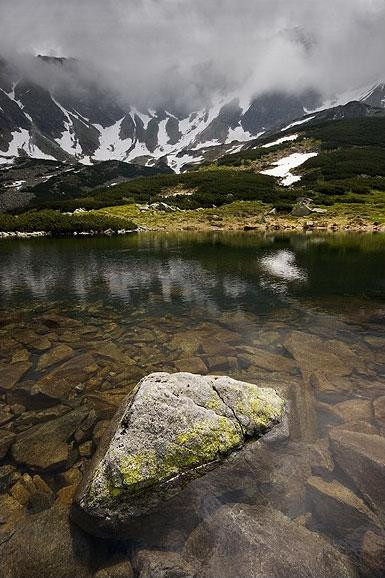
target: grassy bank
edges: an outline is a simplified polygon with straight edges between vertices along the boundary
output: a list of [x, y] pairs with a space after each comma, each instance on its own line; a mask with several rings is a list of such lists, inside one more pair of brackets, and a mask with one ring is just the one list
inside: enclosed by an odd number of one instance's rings
[[287, 214], [267, 215], [274, 205], [262, 203], [258, 201], [243, 202], [239, 201], [216, 208], [206, 208], [169, 213], [162, 212], [157, 210], [140, 211], [139, 207], [133, 204], [103, 208], [94, 212], [109, 217], [118, 217], [129, 222], [133, 221], [142, 229], [171, 231], [186, 230], [240, 230], [251, 227], [261, 231], [275, 228], [299, 230], [309, 228], [309, 223], [314, 223], [315, 228], [345, 230], [370, 230], [377, 229], [385, 231], [385, 208], [382, 194], [373, 194], [372, 201], [359, 204], [336, 203], [328, 208], [326, 214], [320, 215], [313, 214], [308, 217], [298, 218]]
[[69, 235], [85, 232], [103, 233], [107, 230], [117, 231], [123, 229], [136, 229], [136, 225], [124, 216], [104, 214], [96, 211], [68, 215], [52, 210], [43, 210], [39, 211], [31, 211], [18, 215], [0, 214], [0, 232], [19, 232], [32, 233], [40, 231], [44, 231], [49, 233], [54, 236]]
[[274, 204], [257, 201], [237, 201], [214, 208], [202, 208], [172, 212], [164, 212], [152, 208], [143, 212], [140, 205], [132, 203], [124, 205], [106, 207], [82, 213], [68, 215], [52, 210], [32, 211], [18, 215], [0, 214], [0, 232], [22, 232], [31, 233], [44, 230], [55, 236], [70, 235], [86, 232], [102, 233], [109, 229], [113, 231], [138, 229], [142, 230], [165, 231], [192, 230], [202, 231], [215, 230], [241, 230], [251, 228], [262, 231], [271, 229], [290, 230], [300, 230], [312, 228], [311, 222], [315, 228], [342, 230], [385, 230], [385, 208], [384, 193], [375, 192], [360, 198], [362, 202], [337, 202], [327, 207], [327, 213], [322, 215], [313, 214], [307, 217], [294, 217], [284, 212], [273, 215], [269, 214]]

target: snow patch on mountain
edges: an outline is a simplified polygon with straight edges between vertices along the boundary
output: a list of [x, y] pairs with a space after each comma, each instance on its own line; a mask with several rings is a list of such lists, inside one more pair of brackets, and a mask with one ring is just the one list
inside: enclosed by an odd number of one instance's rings
[[132, 139], [121, 139], [120, 132], [121, 134], [121, 126], [125, 116], [112, 125], [108, 127], [104, 128], [99, 124], [94, 125], [100, 134], [99, 139], [99, 147], [95, 152], [92, 159], [103, 161], [112, 159], [121, 161], [125, 160], [128, 151], [132, 144]]
[[9, 145], [7, 152], [7, 156], [20, 156], [20, 150], [24, 151], [28, 156], [34, 158], [38, 158], [50, 160], [56, 160], [54, 157], [43, 152], [38, 146], [33, 143], [32, 138], [28, 130], [24, 129], [20, 129], [12, 133], [12, 140]]
[[269, 148], [278, 145], [282, 144], [285, 142], [295, 141], [298, 137], [300, 135], [296, 134], [291, 135], [287, 136], [278, 139], [272, 142], [262, 145], [262, 148]]
[[19, 189], [23, 186], [24, 183], [26, 183], [26, 180], [18, 180], [9, 184], [3, 185], [5, 189], [6, 188], [14, 188], [18, 190]]
[[[229, 144], [235, 141], [242, 142], [246, 142], [253, 139], [257, 138], [259, 135], [255, 136], [251, 135], [250, 132], [244, 130], [242, 126], [240, 124], [235, 128], [229, 128], [228, 134], [226, 139], [225, 144]], [[264, 133], [259, 133], [262, 134]]]
[[139, 157], [143, 157], [152, 156], [153, 158], [157, 158], [155, 154], [150, 152], [145, 143], [144, 143], [137, 140], [134, 143], [134, 147], [128, 152], [123, 160], [127, 162], [133, 161], [135, 159]]
[[59, 146], [67, 153], [73, 155], [80, 160], [83, 156], [81, 147], [76, 135], [72, 120], [70, 115], [68, 111], [53, 97], [51, 98], [56, 105], [62, 112], [66, 119], [64, 122], [65, 129], [62, 134], [61, 137], [54, 139]]
[[11, 166], [14, 162], [15, 161], [15, 157], [1, 156], [0, 157], [0, 165], [11, 165], [8, 167], [2, 167], [2, 170], [4, 170], [7, 168], [11, 168]]
[[222, 143], [218, 140], [220, 139], [214, 139], [214, 140], [201, 143], [191, 148], [191, 150], [195, 151], [204, 149], [220, 145]]
[[158, 141], [159, 149], [162, 150], [169, 143], [170, 139], [170, 138], [167, 132], [167, 124], [169, 120], [168, 118], [165, 119], [161, 121], [160, 122], [158, 128]]
[[307, 118], [296, 121], [293, 122], [281, 130], [281, 132], [283, 132], [297, 126], [302, 125], [309, 122], [315, 118], [317, 117], [314, 114], [313, 116], [307, 117]]
[[177, 173], [180, 173], [183, 167], [187, 164], [198, 164], [204, 160], [203, 156], [194, 157], [190, 155], [186, 154], [178, 156], [174, 156], [171, 160], [169, 164], [173, 170]]
[[301, 176], [291, 174], [291, 170], [300, 166], [306, 162], [309, 159], [318, 155], [318, 153], [294, 153], [273, 163], [274, 168], [262, 171], [261, 174], [272, 176], [279, 178], [282, 185], [285, 186], [289, 186], [301, 180]]

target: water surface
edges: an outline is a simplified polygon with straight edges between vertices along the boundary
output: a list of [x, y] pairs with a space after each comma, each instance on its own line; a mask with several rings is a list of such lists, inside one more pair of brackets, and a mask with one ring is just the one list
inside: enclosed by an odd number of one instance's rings
[[[19, 435], [81, 405], [89, 407], [93, 417], [89, 429], [66, 440], [71, 448], [67, 463], [43, 469], [33, 464], [20, 464], [9, 451], [0, 463], [14, 465], [16, 472], [41, 475], [57, 497], [70, 478], [79, 480], [104, 430], [123, 397], [141, 377], [153, 371], [186, 371], [226, 375], [277, 389], [290, 403], [290, 438], [250, 445], [246, 460], [196, 483], [185, 497], [184, 508], [179, 505], [159, 533], [144, 529], [138, 547], [182, 551], [193, 530], [225, 504], [267, 505], [319, 535], [349, 555], [363, 576], [382, 575], [380, 555], [368, 557], [368, 543], [374, 533], [380, 543], [384, 539], [385, 495], [382, 504], [372, 497], [376, 477], [371, 468], [371, 445], [385, 436], [385, 238], [381, 236], [258, 235], [251, 233], [179, 234], [139, 234], [123, 238], [4, 241], [0, 242], [0, 370], [3, 376], [18, 364], [25, 364], [25, 372], [11, 385], [0, 384], [2, 427]], [[331, 442], [341, 431], [364, 437], [367, 452], [365, 488]], [[366, 515], [354, 516], [345, 496], [366, 509]], [[37, 507], [24, 504], [28, 512]]]

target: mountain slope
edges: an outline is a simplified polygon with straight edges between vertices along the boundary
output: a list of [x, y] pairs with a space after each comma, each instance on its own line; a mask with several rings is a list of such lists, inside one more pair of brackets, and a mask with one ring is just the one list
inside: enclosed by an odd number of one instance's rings
[[61, 84], [54, 85], [50, 91], [23, 76], [4, 61], [0, 59], [0, 163], [6, 163], [10, 157], [25, 156], [89, 164], [97, 160], [117, 160], [151, 165], [158, 159], [166, 160], [171, 168], [178, 171], [188, 162], [201, 162], [211, 146], [221, 144], [228, 148], [233, 141], [247, 141], [261, 133], [304, 114], [307, 109], [320, 104], [317, 95], [310, 93], [295, 95], [278, 93], [264, 94], [244, 104], [236, 98], [218, 100], [209, 108], [185, 114], [163, 110], [138, 111], [134, 106], [122, 106], [110, 92], [103, 91], [94, 84], [80, 79], [76, 61], [57, 58], [39, 57], [39, 64], [49, 74], [62, 73], [80, 87], [71, 93]]
[[[160, 175], [121, 182], [112, 187], [103, 186], [91, 191], [86, 190], [76, 198], [72, 190], [69, 195], [57, 195], [49, 205], [64, 209], [84, 207], [89, 209], [105, 206], [165, 201], [184, 209], [217, 206], [237, 201], [258, 201], [275, 203], [280, 207], [288, 207], [299, 196], [315, 196], [319, 203], [327, 204], [343, 197], [343, 202], [360, 202], [374, 191], [385, 191], [385, 109], [375, 109], [362, 103], [350, 103], [345, 106], [314, 114], [300, 121], [295, 121], [292, 126], [267, 134], [253, 142], [244, 144], [238, 152], [226, 155], [181, 174]], [[33, 204], [41, 208], [46, 206], [50, 197], [48, 193], [45, 197], [36, 197]], [[58, 190], [64, 191], [65, 185], [58, 180]]]
[[[51, 171], [42, 179], [43, 183], [20, 190], [23, 195], [34, 189], [34, 196], [29, 202], [30, 212], [15, 211], [16, 215], [0, 215], [0, 231], [51, 231], [53, 226], [57, 232], [64, 233], [75, 226], [95, 230], [116, 229], [114, 219], [119, 219], [119, 229], [132, 228], [132, 223], [155, 230], [203, 228], [217, 229], [230, 228], [288, 230], [319, 229], [385, 231], [385, 110], [354, 102], [342, 107], [336, 107], [306, 116], [250, 142], [237, 145], [237, 151], [179, 174], [162, 174], [132, 179], [92, 188], [98, 181], [98, 166], [74, 166], [53, 161], [19, 159], [12, 165], [4, 167], [3, 172], [10, 172], [19, 164], [34, 165], [40, 171]], [[108, 161], [99, 164], [114, 170], [114, 165], [130, 165]], [[75, 219], [79, 214], [91, 220], [78, 223]], [[44, 186], [44, 178], [52, 176], [52, 185]], [[307, 202], [296, 202], [300, 199], [313, 199], [313, 206]], [[72, 212], [80, 208], [86, 209], [86, 213]], [[112, 174], [107, 169], [104, 179]]]
[[0, 165], [0, 212], [24, 207], [37, 202], [52, 201], [56, 199], [66, 199], [87, 194], [100, 186], [113, 187], [134, 178], [173, 173], [167, 165], [158, 164], [153, 167], [149, 167], [116, 161], [97, 162], [93, 165], [71, 164], [52, 160], [21, 157], [15, 159], [12, 164]]
[[[200, 165], [191, 165], [190, 170], [185, 176], [167, 175], [156, 177], [160, 173], [173, 173], [168, 166], [159, 163], [151, 168], [118, 161], [97, 161], [91, 165], [74, 164], [50, 160], [19, 158], [13, 164], [0, 166], [0, 209], [9, 210], [28, 206], [43, 207], [48, 205], [78, 208], [88, 208], [125, 203], [129, 200], [152, 202], [167, 197], [185, 207], [225, 203], [233, 198], [262, 200], [275, 195], [284, 202], [299, 192], [292, 188], [310, 187], [316, 191], [367, 191], [376, 184], [373, 179], [382, 178], [382, 162], [385, 152], [385, 109], [371, 107], [363, 103], [354, 102], [339, 106], [308, 115], [248, 142], [233, 144], [228, 148], [227, 144], [208, 147], [210, 157]], [[261, 198], [261, 182], [255, 180], [258, 174], [271, 178], [263, 183], [264, 193]], [[230, 169], [235, 171], [233, 176], [229, 173]]]
[[385, 150], [385, 109], [371, 107], [363, 103], [353, 102], [341, 107], [335, 107], [307, 117], [278, 131], [246, 145], [235, 154], [226, 155], [217, 161], [217, 165], [223, 167], [235, 167], [242, 171], [249, 171], [276, 177], [279, 184], [293, 189], [297, 196], [310, 196], [323, 204], [329, 204], [339, 199], [342, 203], [365, 203], [365, 195], [379, 194], [378, 200], [385, 206]]
[[[377, 113], [385, 108], [385, 85], [380, 83], [366, 90], [351, 91], [334, 100], [345, 104], [347, 97], [359, 99], [368, 108], [357, 110], [358, 104], [351, 104], [349, 109], [339, 106], [328, 107], [322, 112], [320, 96], [309, 91], [298, 95], [278, 93], [263, 94], [245, 103], [234, 97], [218, 100], [209, 108], [188, 113], [166, 110], [152, 110], [140, 111], [134, 106], [123, 106], [107, 88], [103, 90], [91, 80], [84, 80], [75, 60], [40, 56], [38, 60], [41, 75], [56, 78], [49, 90], [29, 78], [0, 58], [0, 165], [9, 163], [14, 157], [27, 157], [74, 163], [91, 164], [97, 161], [113, 160], [151, 166], [160, 161], [167, 164], [177, 172], [224, 154], [240, 150], [244, 145], [279, 128], [284, 129], [330, 115], [336, 118]], [[69, 92], [68, 85], [75, 87]]]

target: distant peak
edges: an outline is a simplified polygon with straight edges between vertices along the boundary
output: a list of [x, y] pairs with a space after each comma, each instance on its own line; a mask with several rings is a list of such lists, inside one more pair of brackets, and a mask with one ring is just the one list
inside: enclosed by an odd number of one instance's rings
[[50, 56], [41, 54], [37, 54], [37, 58], [44, 62], [51, 64], [58, 65], [63, 65], [68, 63], [75, 62], [76, 59], [72, 58], [64, 57]]

